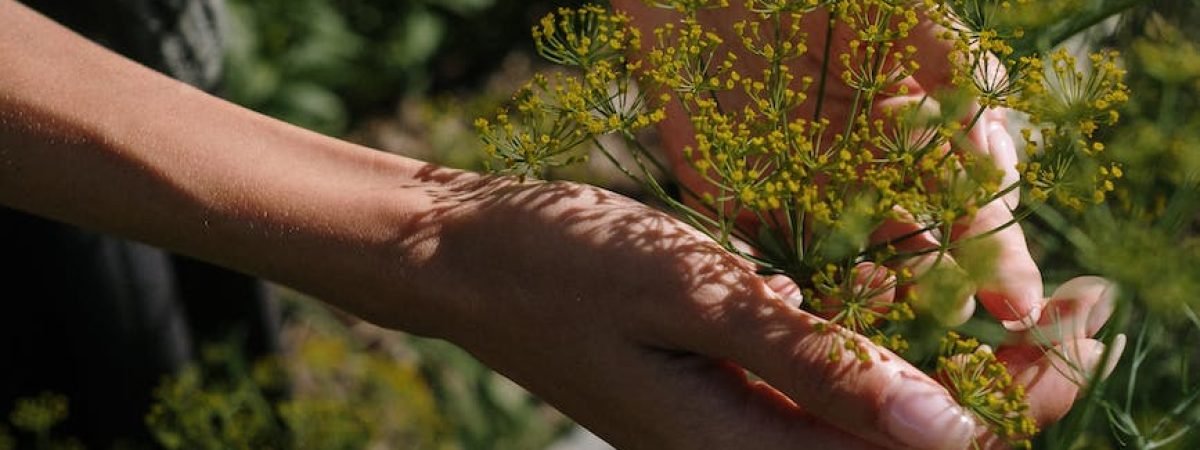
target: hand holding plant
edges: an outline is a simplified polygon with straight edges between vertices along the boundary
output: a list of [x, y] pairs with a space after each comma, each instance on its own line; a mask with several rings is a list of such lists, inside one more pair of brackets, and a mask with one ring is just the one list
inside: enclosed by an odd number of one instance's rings
[[[810, 343], [836, 366], [847, 352], [866, 366], [879, 359], [879, 345], [902, 353], [908, 348], [904, 323], [922, 315], [945, 327], [959, 325], [973, 312], [972, 293], [1010, 329], [1020, 330], [1042, 322], [1041, 280], [1017, 224], [1017, 195], [1023, 188], [1031, 202], [1053, 201], [1072, 209], [1103, 200], [1121, 173], [1093, 138], [1100, 125], [1113, 123], [1127, 95], [1113, 53], [1094, 54], [1086, 71], [1066, 51], [1047, 52], [1031, 37], [1057, 19], [1032, 11], [1026, 2], [961, 1], [914, 3], [882, 0], [830, 1], [751, 0], [746, 2], [682, 1], [620, 2], [637, 19], [591, 6], [550, 15], [533, 31], [544, 57], [580, 71], [578, 75], [539, 76], [515, 97], [516, 112], [478, 123], [490, 153], [520, 175], [538, 175], [543, 168], [579, 160], [578, 145], [591, 141], [628, 176], [640, 182], [701, 233], [755, 265], [758, 274], [791, 279], [804, 298], [804, 307], [823, 319], [812, 326], [828, 339]], [[1002, 440], [1025, 445], [1038, 424], [1058, 418], [1066, 408], [1047, 415], [1026, 405], [1025, 395], [1033, 380], [1011, 380], [1032, 362], [1065, 357], [1063, 350], [1046, 351], [1044, 358], [1007, 359], [972, 340], [951, 335], [937, 369], [958, 399]], [[1020, 164], [1002, 107], [1024, 112], [1034, 126], [1022, 130], [1027, 156]], [[662, 161], [637, 141], [636, 130], [659, 123], [670, 157]], [[1100, 356], [1076, 352], [1076, 365], [1051, 377], [1083, 382]], [[596, 140], [605, 133], [623, 137], [632, 157], [623, 159]], [[1043, 339], [1039, 344], [1103, 349], [1084, 332], [1065, 342]], [[674, 199], [655, 176], [656, 171], [676, 174], [684, 198]], [[823, 410], [820, 417], [847, 428], [860, 424]]]
[[[859, 335], [834, 330], [827, 321], [794, 306], [771, 289], [752, 264], [725, 251], [703, 233], [675, 219], [599, 188], [567, 183], [517, 183], [434, 170], [432, 177], [454, 176], [457, 188], [443, 194], [443, 209], [428, 218], [443, 224], [435, 251], [419, 265], [421, 278], [449, 289], [446, 305], [473, 305], [467, 310], [448, 315], [433, 332], [457, 343], [620, 448], [794, 448], [802, 443], [819, 442], [833, 449], [967, 448], [976, 437], [983, 443], [996, 434], [974, 420], [945, 388], [898, 356]], [[1028, 417], [1040, 424], [1057, 419], [1070, 407], [1079, 387], [1061, 373], [1089, 373], [1102, 363], [1099, 344], [1084, 337], [1091, 329], [1062, 336], [1065, 359], [1045, 356], [1036, 342], [997, 349], [996, 356], [1007, 361], [1015, 376], [1030, 391]], [[1092, 279], [1058, 293], [1053, 308], [1102, 324], [1107, 315], [1105, 283]], [[496, 230], [522, 230], [510, 239], [493, 239]], [[536, 277], [513, 279], [512, 273], [538, 273]], [[464, 267], [472, 267], [471, 277], [455, 277]], [[988, 400], [986, 386], [984, 394], [964, 401]], [[762, 379], [747, 378], [743, 368]]]

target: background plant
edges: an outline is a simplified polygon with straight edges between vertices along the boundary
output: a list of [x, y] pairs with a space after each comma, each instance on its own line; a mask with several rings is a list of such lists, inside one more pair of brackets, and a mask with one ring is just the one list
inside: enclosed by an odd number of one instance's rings
[[1108, 202], [1081, 212], [1039, 209], [1034, 219], [1036, 243], [1049, 267], [1064, 271], [1092, 271], [1119, 281], [1124, 291], [1113, 330], [1128, 330], [1135, 344], [1131, 355], [1108, 383], [1095, 387], [1082, 408], [1076, 408], [1060, 428], [1050, 430], [1042, 441], [1048, 448], [1196, 448], [1200, 441], [1194, 430], [1197, 421], [1195, 351], [1200, 323], [1195, 320], [1197, 279], [1196, 220], [1200, 215], [1197, 193], [1198, 100], [1200, 95], [1196, 30], [1192, 25], [1200, 12], [1195, 1], [1142, 2], [1122, 17], [1094, 29], [1078, 45], [1123, 47], [1128, 83], [1135, 94], [1125, 108], [1123, 124], [1108, 131], [1103, 138], [1114, 159], [1121, 163], [1126, 175]]

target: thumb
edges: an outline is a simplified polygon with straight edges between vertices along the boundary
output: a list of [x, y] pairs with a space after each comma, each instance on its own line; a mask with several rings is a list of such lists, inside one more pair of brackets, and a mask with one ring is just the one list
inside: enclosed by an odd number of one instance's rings
[[839, 428], [875, 443], [891, 448], [966, 449], [976, 432], [974, 419], [957, 404], [943, 387], [896, 355], [872, 343], [863, 336], [827, 327], [822, 319], [788, 305], [761, 280], [759, 286], [741, 291], [752, 297], [723, 302], [720, 310], [708, 317], [717, 323], [710, 328], [709, 338], [696, 343], [695, 351], [735, 362], [792, 398], [801, 408]]

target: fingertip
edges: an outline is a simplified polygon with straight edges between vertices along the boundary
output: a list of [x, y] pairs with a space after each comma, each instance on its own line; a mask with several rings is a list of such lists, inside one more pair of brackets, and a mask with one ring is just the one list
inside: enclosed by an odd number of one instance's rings
[[918, 380], [901, 380], [890, 389], [881, 412], [881, 426], [889, 435], [900, 443], [909, 448], [958, 450], [967, 448], [973, 440], [977, 430], [974, 418], [962, 408], [958, 404], [943, 387]]
[[1041, 301], [1035, 301], [1033, 305], [1023, 317], [1015, 320], [1002, 320], [1001, 323], [1004, 328], [1011, 332], [1017, 332], [1029, 330], [1034, 327], [1038, 323], [1042, 316], [1044, 306]]
[[998, 320], [1010, 322], [1006, 325], [1016, 330], [1027, 328], [1037, 321], [1043, 305], [1043, 284], [1041, 274], [1030, 253], [1020, 226], [1012, 223], [1013, 217], [1011, 211], [999, 202], [992, 202], [980, 209], [973, 220], [957, 238], [966, 239], [988, 233], [994, 233], [983, 238], [982, 245], [994, 252], [993, 260], [995, 269], [979, 288], [978, 297], [983, 306]]
[[1042, 350], [1043, 356], [1022, 368], [1017, 364], [1009, 365], [1015, 380], [1026, 387], [1030, 415], [1040, 426], [1060, 420], [1069, 410], [1082, 389], [1086, 387], [1100, 365], [1105, 351], [1105, 345], [1092, 339], [1081, 339], [1058, 345], [1048, 350]]
[[886, 309], [888, 304], [895, 302], [896, 290], [896, 276], [888, 267], [871, 262], [861, 262], [855, 268], [856, 289], [861, 289], [871, 294], [870, 303], [876, 307]]
[[1094, 336], [1106, 324], [1111, 317], [1115, 309], [1116, 299], [1119, 294], [1119, 288], [1114, 284], [1110, 284], [1110, 287], [1105, 289], [1098, 300], [1093, 306], [1087, 317], [1085, 331], [1087, 336]]
[[1056, 288], [1052, 295], [1052, 298], [1099, 298], [1104, 295], [1115, 296], [1117, 289], [1114, 283], [1102, 277], [1096, 276], [1080, 276], [1071, 279]]
[[[919, 313], [929, 313], [940, 324], [947, 327], [954, 327], [966, 322], [974, 313], [976, 305], [976, 287], [967, 277], [966, 272], [958, 263], [954, 257], [948, 254], [929, 254], [910, 259], [904, 263], [914, 275], [915, 283], [909, 288], [915, 296], [912, 305]], [[942, 270], [954, 273], [953, 278], [962, 277], [963, 283], [954, 283], [955, 290], [947, 290], [947, 286], [940, 286], [936, 278], [926, 278]]]
[[1070, 280], [1059, 287], [1045, 304], [1041, 317], [1036, 323], [1037, 327], [1026, 327], [1009, 330], [1024, 333], [1023, 340], [1034, 343], [1058, 343], [1073, 339], [1087, 338], [1095, 335], [1107, 322], [1113, 313], [1118, 289], [1113, 283], [1100, 277], [1084, 276]]
[[767, 276], [766, 283], [770, 290], [783, 300], [787, 304], [794, 307], [800, 307], [804, 299], [802, 291], [795, 282], [786, 276], [782, 275]]
[[1000, 276], [1005, 279], [995, 280], [980, 288], [976, 295], [983, 306], [992, 316], [1001, 321], [1002, 325], [1010, 331], [1021, 331], [1026, 330], [1036, 325], [1041, 318], [1045, 307], [1043, 298], [1040, 293], [1040, 273], [1035, 284], [1030, 276], [1028, 280], [1016, 280], [1012, 273]]
[[1112, 315], [1119, 292], [1119, 287], [1111, 281], [1102, 277], [1094, 276], [1082, 276], [1071, 279], [1056, 289], [1051, 297], [1051, 302], [1071, 305], [1069, 311], [1078, 316], [1072, 319], [1079, 321], [1081, 326], [1078, 337], [1090, 337], [1100, 330]]
[[1112, 374], [1120, 360], [1126, 347], [1127, 339], [1125, 334], [1118, 334], [1110, 344], [1103, 371], [1099, 374], [1100, 380], [1105, 380]]
[[1011, 330], [1020, 330], [1027, 329], [1037, 323], [1041, 318], [1045, 308], [1045, 301], [1041, 274], [1024, 244], [1023, 234], [1016, 230], [1003, 230], [997, 238], [999, 243], [999, 253], [996, 257], [996, 273], [980, 287], [979, 298], [985, 308], [997, 319], [1006, 322], [1005, 326]]
[[950, 314], [946, 315], [943, 325], [953, 328], [961, 325], [967, 322], [975, 313], [977, 306], [977, 301], [976, 297], [972, 295], [967, 298], [962, 304], [958, 310]]

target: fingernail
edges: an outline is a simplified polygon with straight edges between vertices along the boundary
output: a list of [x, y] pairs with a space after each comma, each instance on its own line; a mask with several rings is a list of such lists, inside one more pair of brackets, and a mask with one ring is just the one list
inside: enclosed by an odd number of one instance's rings
[[1114, 283], [1104, 280], [1105, 284], [1104, 290], [1097, 302], [1088, 313], [1086, 320], [1085, 337], [1092, 336], [1096, 334], [1104, 325], [1111, 316], [1114, 310], [1116, 298], [1119, 294], [1119, 289]]
[[907, 447], [923, 449], [946, 450], [959, 450], [967, 448], [972, 441], [975, 431], [974, 420], [950, 398], [943, 388], [922, 383], [896, 385], [904, 390], [899, 392], [888, 401], [883, 411], [883, 427], [891, 436]]
[[[1051, 364], [1070, 381], [1080, 386], [1087, 386], [1093, 375], [1097, 375], [1097, 369], [1104, 362], [1101, 358], [1104, 354], [1106, 346], [1098, 342], [1087, 340], [1085, 341], [1076, 341], [1072, 343], [1059, 345], [1051, 358]], [[1081, 388], [1080, 395], [1085, 391]], [[1081, 346], [1088, 347], [1080, 349]]]
[[1002, 124], [995, 122], [990, 122], [987, 127], [987, 133], [989, 138], [995, 137], [997, 133], [1007, 133], [1006, 127]]
[[798, 308], [803, 302], [804, 297], [802, 291], [797, 287], [795, 283], [786, 277], [777, 275], [767, 278], [767, 285], [770, 290], [784, 300], [787, 304]]
[[[986, 136], [989, 146], [989, 152], [995, 159], [1002, 152], [1012, 152], [1011, 147], [1013, 147], [1013, 143], [1010, 135], [1005, 127], [995, 123], [991, 123], [986, 132]], [[1003, 146], [1003, 148], [992, 149], [999, 146]], [[1007, 162], [1005, 161], [995, 161], [998, 163]]]
[[1018, 332], [1027, 330], [1032, 328], [1037, 324], [1041, 317], [1043, 310], [1043, 304], [1039, 301], [1034, 303], [1034, 305], [1026, 316], [1020, 319], [1012, 321], [1003, 321], [1001, 322], [1004, 328], [1011, 332]]
[[1125, 349], [1127, 340], [1126, 335], [1122, 334], [1118, 334], [1110, 344], [1110, 348], [1103, 372], [1100, 375], [1100, 379], [1103, 380], [1107, 379], [1115, 369]]
[[794, 307], [799, 307], [803, 304], [804, 296], [800, 291], [796, 291], [787, 296], [786, 301], [788, 304]]

